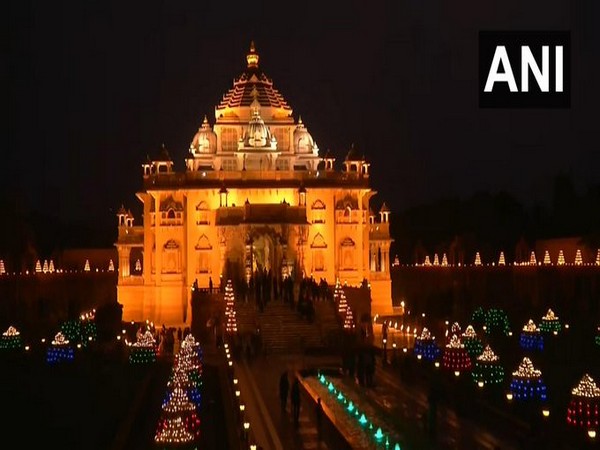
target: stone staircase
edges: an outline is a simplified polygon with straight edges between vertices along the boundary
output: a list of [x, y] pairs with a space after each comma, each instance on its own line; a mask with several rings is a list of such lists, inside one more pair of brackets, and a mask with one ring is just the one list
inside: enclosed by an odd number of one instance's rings
[[236, 301], [235, 304], [236, 311], [236, 315], [238, 330], [239, 334], [252, 334], [256, 331], [256, 327], [258, 323], [258, 310], [256, 304], [253, 302]]

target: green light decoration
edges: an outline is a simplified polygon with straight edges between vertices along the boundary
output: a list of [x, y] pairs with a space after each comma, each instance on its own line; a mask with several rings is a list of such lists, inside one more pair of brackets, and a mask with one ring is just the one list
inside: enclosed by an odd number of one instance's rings
[[355, 409], [355, 416], [359, 416], [360, 414], [358, 409]]
[[480, 387], [489, 384], [500, 384], [504, 379], [504, 370], [502, 366], [499, 362], [499, 357], [495, 355], [489, 345], [488, 345], [480, 356], [476, 360], [472, 375], [473, 381], [478, 384], [483, 383]]
[[81, 341], [81, 324], [79, 320], [70, 320], [63, 323], [61, 327], [61, 331], [66, 338], [71, 342], [75, 343]]
[[510, 331], [508, 317], [504, 310], [500, 309], [492, 308], [486, 313], [485, 320], [485, 330], [487, 334], [502, 333], [500, 334], [508, 335]]
[[333, 384], [331, 383], [333, 382], [329, 382], [328, 389], [329, 392], [334, 392], [335, 388]]
[[471, 317], [471, 322], [477, 327], [482, 327], [485, 321], [485, 313], [482, 307], [481, 306], [477, 308], [476, 308]]
[[397, 442], [394, 447], [394, 450], [401, 450], [401, 448], [399, 444]]
[[376, 432], [375, 435], [375, 439], [379, 441], [381, 441], [382, 440], [384, 436], [381, 428], [379, 427]]
[[366, 425], [368, 421], [367, 420], [365, 415], [364, 413], [360, 416], [359, 421], [359, 423], [362, 425]]
[[340, 391], [337, 396], [337, 399], [341, 401], [344, 401], [345, 400], [343, 394], [340, 392], [342, 391]]
[[389, 438], [387, 435], [386, 438], [385, 444], [386, 448], [388, 448], [390, 444], [389, 439]]
[[552, 309], [548, 309], [548, 311], [546, 315], [542, 317], [542, 321], [539, 326], [540, 331], [546, 333], [550, 333], [557, 334], [561, 331], [562, 327], [558, 316], [556, 316]]
[[372, 422], [370, 422], [369, 427], [370, 431], [371, 430], [373, 429], [373, 425]]
[[319, 378], [320, 382], [324, 384], [326, 381], [325, 377], [323, 377], [325, 376], [321, 374]]
[[130, 346], [129, 362], [132, 364], [147, 364], [156, 362], [156, 350], [154, 337], [150, 331], [147, 331], [139, 337], [137, 342], [136, 342]]
[[23, 344], [21, 336], [19, 331], [13, 326], [9, 326], [9, 327], [2, 335], [0, 342], [0, 349], [7, 350], [14, 350], [22, 348]]
[[353, 402], [351, 401], [350, 401], [347, 408], [348, 411], [351, 412], [353, 411], [355, 407], [354, 406]]
[[470, 357], [474, 358], [480, 355], [483, 351], [483, 346], [482, 342], [478, 339], [477, 335], [472, 325], [468, 325], [468, 326], [463, 334], [463, 338], [462, 341]]

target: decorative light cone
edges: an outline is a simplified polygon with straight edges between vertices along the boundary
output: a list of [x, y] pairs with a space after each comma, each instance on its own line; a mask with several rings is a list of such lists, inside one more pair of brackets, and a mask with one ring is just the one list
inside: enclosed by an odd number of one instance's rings
[[517, 370], [513, 374], [512, 380], [510, 386], [510, 391], [515, 399], [524, 401], [531, 400], [546, 400], [546, 386], [541, 378], [542, 374], [540, 370], [535, 369], [530, 359], [525, 356], [522, 361]]
[[427, 328], [423, 328], [422, 332], [420, 336], [416, 338], [414, 346], [413, 351], [416, 356], [420, 355], [424, 359], [428, 361], [434, 361], [440, 357], [441, 351], [431, 334]]
[[344, 329], [349, 331], [354, 330], [355, 326], [354, 319], [351, 307], [348, 305], [346, 309], [346, 312], [343, 325]]
[[565, 265], [566, 262], [565, 259], [564, 255], [563, 250], [559, 250], [558, 260], [557, 261], [557, 265]]
[[477, 357], [472, 373], [473, 381], [476, 383], [482, 383], [485, 385], [496, 385], [502, 383], [504, 379], [504, 370], [499, 361], [499, 357], [495, 355], [489, 345], [484, 349], [482, 354]]
[[345, 319], [348, 306], [348, 305], [345, 293], [342, 288], [340, 295], [338, 303], [338, 314], [339, 314], [341, 318]]
[[425, 260], [423, 264], [425, 266], [430, 266], [432, 265], [430, 259], [429, 255], [426, 255]]
[[434, 254], [434, 259], [433, 264], [434, 266], [438, 266], [440, 265], [439, 260], [439, 258], [437, 253]]
[[445, 346], [442, 363], [444, 369], [457, 373], [461, 373], [466, 371], [470, 371], [472, 367], [471, 360], [468, 353], [465, 348], [460, 339], [455, 333], [451, 338], [449, 343]]
[[542, 351], [544, 344], [544, 340], [542, 335], [537, 327], [534, 322], [530, 319], [526, 325], [523, 328], [520, 338], [520, 346], [525, 350], [535, 350]]
[[472, 325], [468, 325], [465, 331], [462, 335], [462, 341], [470, 357], [474, 358], [480, 355], [483, 351], [483, 344], [478, 338], [474, 329]]
[[74, 357], [74, 351], [68, 339], [60, 332], [58, 332], [48, 348], [46, 354], [46, 359], [48, 363], [52, 365], [64, 362], [69, 362], [73, 361]]
[[226, 303], [225, 314], [227, 319], [226, 322], [226, 333], [231, 334], [237, 333], [237, 322], [235, 306], [235, 299], [234, 292], [231, 279], [229, 279], [226, 285], [224, 298]]
[[156, 346], [154, 337], [150, 331], [147, 331], [139, 336], [137, 341], [129, 346], [129, 362], [132, 364], [147, 364], [156, 362]]
[[498, 264], [500, 266], [504, 266], [506, 265], [505, 256], [503, 251], [501, 251], [500, 254]]
[[7, 350], [19, 350], [23, 348], [23, 344], [21, 335], [19, 331], [13, 326], [9, 326], [7, 330], [3, 332], [2, 337], [0, 340], [0, 349]]
[[476, 252], [474, 264], [476, 266], [481, 266], [482, 264], [481, 257], [479, 252]]
[[486, 334], [492, 334], [499, 333], [505, 335], [509, 335], [510, 329], [508, 318], [505, 312], [501, 309], [491, 308], [486, 312], [484, 323]]
[[546, 315], [542, 317], [542, 321], [539, 328], [541, 332], [548, 333], [556, 333], [560, 332], [562, 327], [558, 317], [553, 313], [552, 309], [548, 309], [548, 311]]
[[567, 423], [571, 426], [580, 427], [590, 429], [598, 429], [599, 423], [600, 393], [600, 388], [597, 387], [594, 381], [589, 374], [585, 374], [577, 386], [572, 389], [572, 396], [567, 411]]
[[550, 255], [548, 250], [546, 250], [544, 255], [543, 264], [545, 265], [549, 265], [551, 264], [551, 260]]

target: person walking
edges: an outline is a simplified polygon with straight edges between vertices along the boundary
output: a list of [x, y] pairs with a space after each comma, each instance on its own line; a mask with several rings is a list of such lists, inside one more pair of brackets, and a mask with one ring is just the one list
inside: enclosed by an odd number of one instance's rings
[[322, 420], [323, 410], [322, 406], [321, 399], [319, 396], [317, 399], [315, 413], [317, 425], [317, 429], [318, 437], [319, 441], [322, 440]]
[[292, 410], [294, 422], [295, 427], [297, 428], [299, 424], [300, 404], [300, 391], [299, 382], [297, 378], [295, 378], [291, 390], [291, 396]]
[[279, 393], [281, 408], [282, 413], [286, 411], [287, 405], [287, 401], [289, 390], [289, 385], [288, 374], [285, 370], [281, 375], [279, 383]]

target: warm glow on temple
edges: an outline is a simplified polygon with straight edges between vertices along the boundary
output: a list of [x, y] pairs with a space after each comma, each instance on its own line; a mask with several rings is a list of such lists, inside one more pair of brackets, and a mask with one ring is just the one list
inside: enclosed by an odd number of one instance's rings
[[389, 231], [390, 211], [384, 202], [377, 215], [370, 208], [370, 200], [375, 194], [369, 183], [370, 165], [360, 149], [351, 146], [340, 168], [328, 151], [323, 156], [308, 128], [294, 112], [259, 66], [259, 54], [253, 42], [246, 57], [245, 69], [215, 108], [213, 121], [205, 117], [191, 140], [184, 171], [176, 171], [166, 146], [142, 164], [144, 189], [136, 195], [143, 204], [143, 225], [135, 227], [132, 213], [122, 207], [118, 214], [119, 237], [116, 244], [119, 255], [118, 301], [123, 304], [124, 321], [152, 319], [155, 323], [180, 324], [190, 321], [190, 288], [195, 281], [200, 288], [209, 287], [209, 278], [217, 288], [222, 278], [248, 277], [257, 270], [271, 271], [278, 276], [312, 276], [317, 280], [324, 278], [332, 285], [338, 277], [343, 285], [358, 286], [365, 280], [370, 284], [373, 315], [392, 313], [389, 248], [391, 241]]

